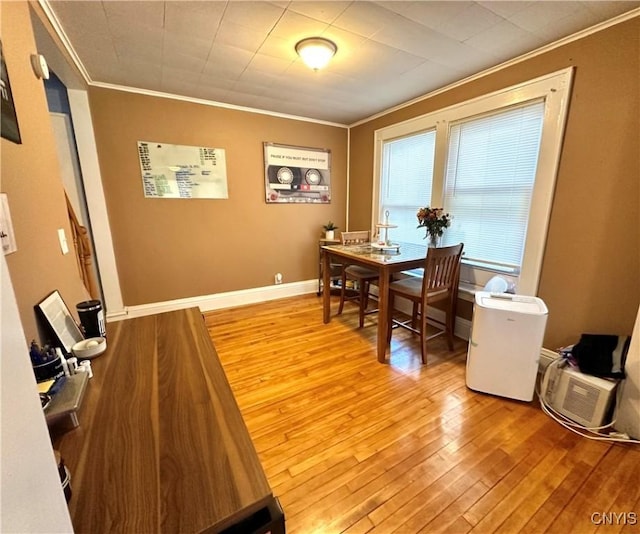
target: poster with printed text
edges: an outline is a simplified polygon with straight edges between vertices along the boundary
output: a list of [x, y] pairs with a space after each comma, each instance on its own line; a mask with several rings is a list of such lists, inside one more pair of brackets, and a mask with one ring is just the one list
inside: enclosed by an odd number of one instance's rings
[[330, 179], [331, 171], [331, 153], [329, 149], [300, 147], [264, 142], [265, 179], [266, 203], [330, 203], [331, 197], [331, 183]]
[[225, 150], [219, 148], [199, 147], [167, 144], [154, 142], [138, 141], [138, 155], [140, 164], [143, 188], [145, 198], [188, 198], [227, 199], [228, 195]]

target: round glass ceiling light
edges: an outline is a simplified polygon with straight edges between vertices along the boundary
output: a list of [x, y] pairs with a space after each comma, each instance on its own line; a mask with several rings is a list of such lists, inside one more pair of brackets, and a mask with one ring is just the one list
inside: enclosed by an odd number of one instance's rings
[[318, 70], [326, 66], [337, 51], [337, 47], [335, 43], [327, 39], [319, 37], [314, 37], [301, 40], [296, 44], [295, 49], [298, 54], [306, 65], [314, 70]]

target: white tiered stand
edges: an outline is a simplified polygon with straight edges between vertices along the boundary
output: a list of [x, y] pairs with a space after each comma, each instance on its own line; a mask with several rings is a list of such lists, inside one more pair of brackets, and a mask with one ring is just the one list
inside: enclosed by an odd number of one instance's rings
[[[394, 251], [399, 252], [400, 245], [397, 243], [393, 243], [389, 240], [388, 233], [388, 228], [397, 228], [397, 225], [389, 224], [389, 212], [388, 209], [385, 213], [385, 222], [376, 224], [376, 228], [378, 229], [378, 241], [371, 244], [372, 248], [378, 249], [384, 251]], [[383, 228], [384, 230], [384, 237], [382, 240], [380, 237], [380, 233]]]

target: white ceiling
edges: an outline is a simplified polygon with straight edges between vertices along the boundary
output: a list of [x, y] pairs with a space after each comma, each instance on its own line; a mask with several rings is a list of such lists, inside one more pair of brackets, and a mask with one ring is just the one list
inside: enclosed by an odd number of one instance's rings
[[[76, 54], [89, 83], [124, 86], [344, 124], [349, 124], [447, 85], [639, 7], [640, 1], [296, 1], [42, 1], [51, 11]], [[297, 41], [314, 35], [333, 39], [339, 50], [327, 68], [317, 73], [304, 66], [293, 49]]]

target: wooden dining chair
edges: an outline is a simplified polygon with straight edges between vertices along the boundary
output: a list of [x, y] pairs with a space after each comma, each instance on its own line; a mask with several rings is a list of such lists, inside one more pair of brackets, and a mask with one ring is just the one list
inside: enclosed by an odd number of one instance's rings
[[[427, 341], [443, 334], [447, 335], [448, 350], [453, 350], [453, 340], [460, 269], [460, 262], [462, 255], [463, 243], [453, 246], [438, 248], [429, 248], [425, 262], [424, 273], [423, 277], [412, 277], [392, 282], [389, 287], [389, 318], [387, 344], [391, 341], [392, 327], [402, 327], [420, 335], [421, 341], [421, 357], [424, 364], [427, 360]], [[429, 321], [434, 323], [442, 329], [435, 334], [427, 336], [427, 306], [439, 302], [444, 303], [445, 321], [441, 322], [431, 318]], [[411, 320], [397, 320], [393, 317], [395, 297], [401, 297], [411, 301], [413, 305]]]
[[[338, 310], [338, 314], [342, 313], [346, 301], [358, 301], [359, 307], [359, 327], [363, 328], [365, 315], [377, 312], [377, 309], [368, 310], [370, 291], [370, 284], [378, 282], [378, 270], [370, 269], [357, 265], [343, 265], [341, 276], [341, 282], [340, 301]], [[370, 231], [341, 232], [341, 241], [343, 245], [370, 244]], [[347, 280], [350, 280], [359, 286], [358, 294], [354, 296], [349, 296], [346, 289]]]

